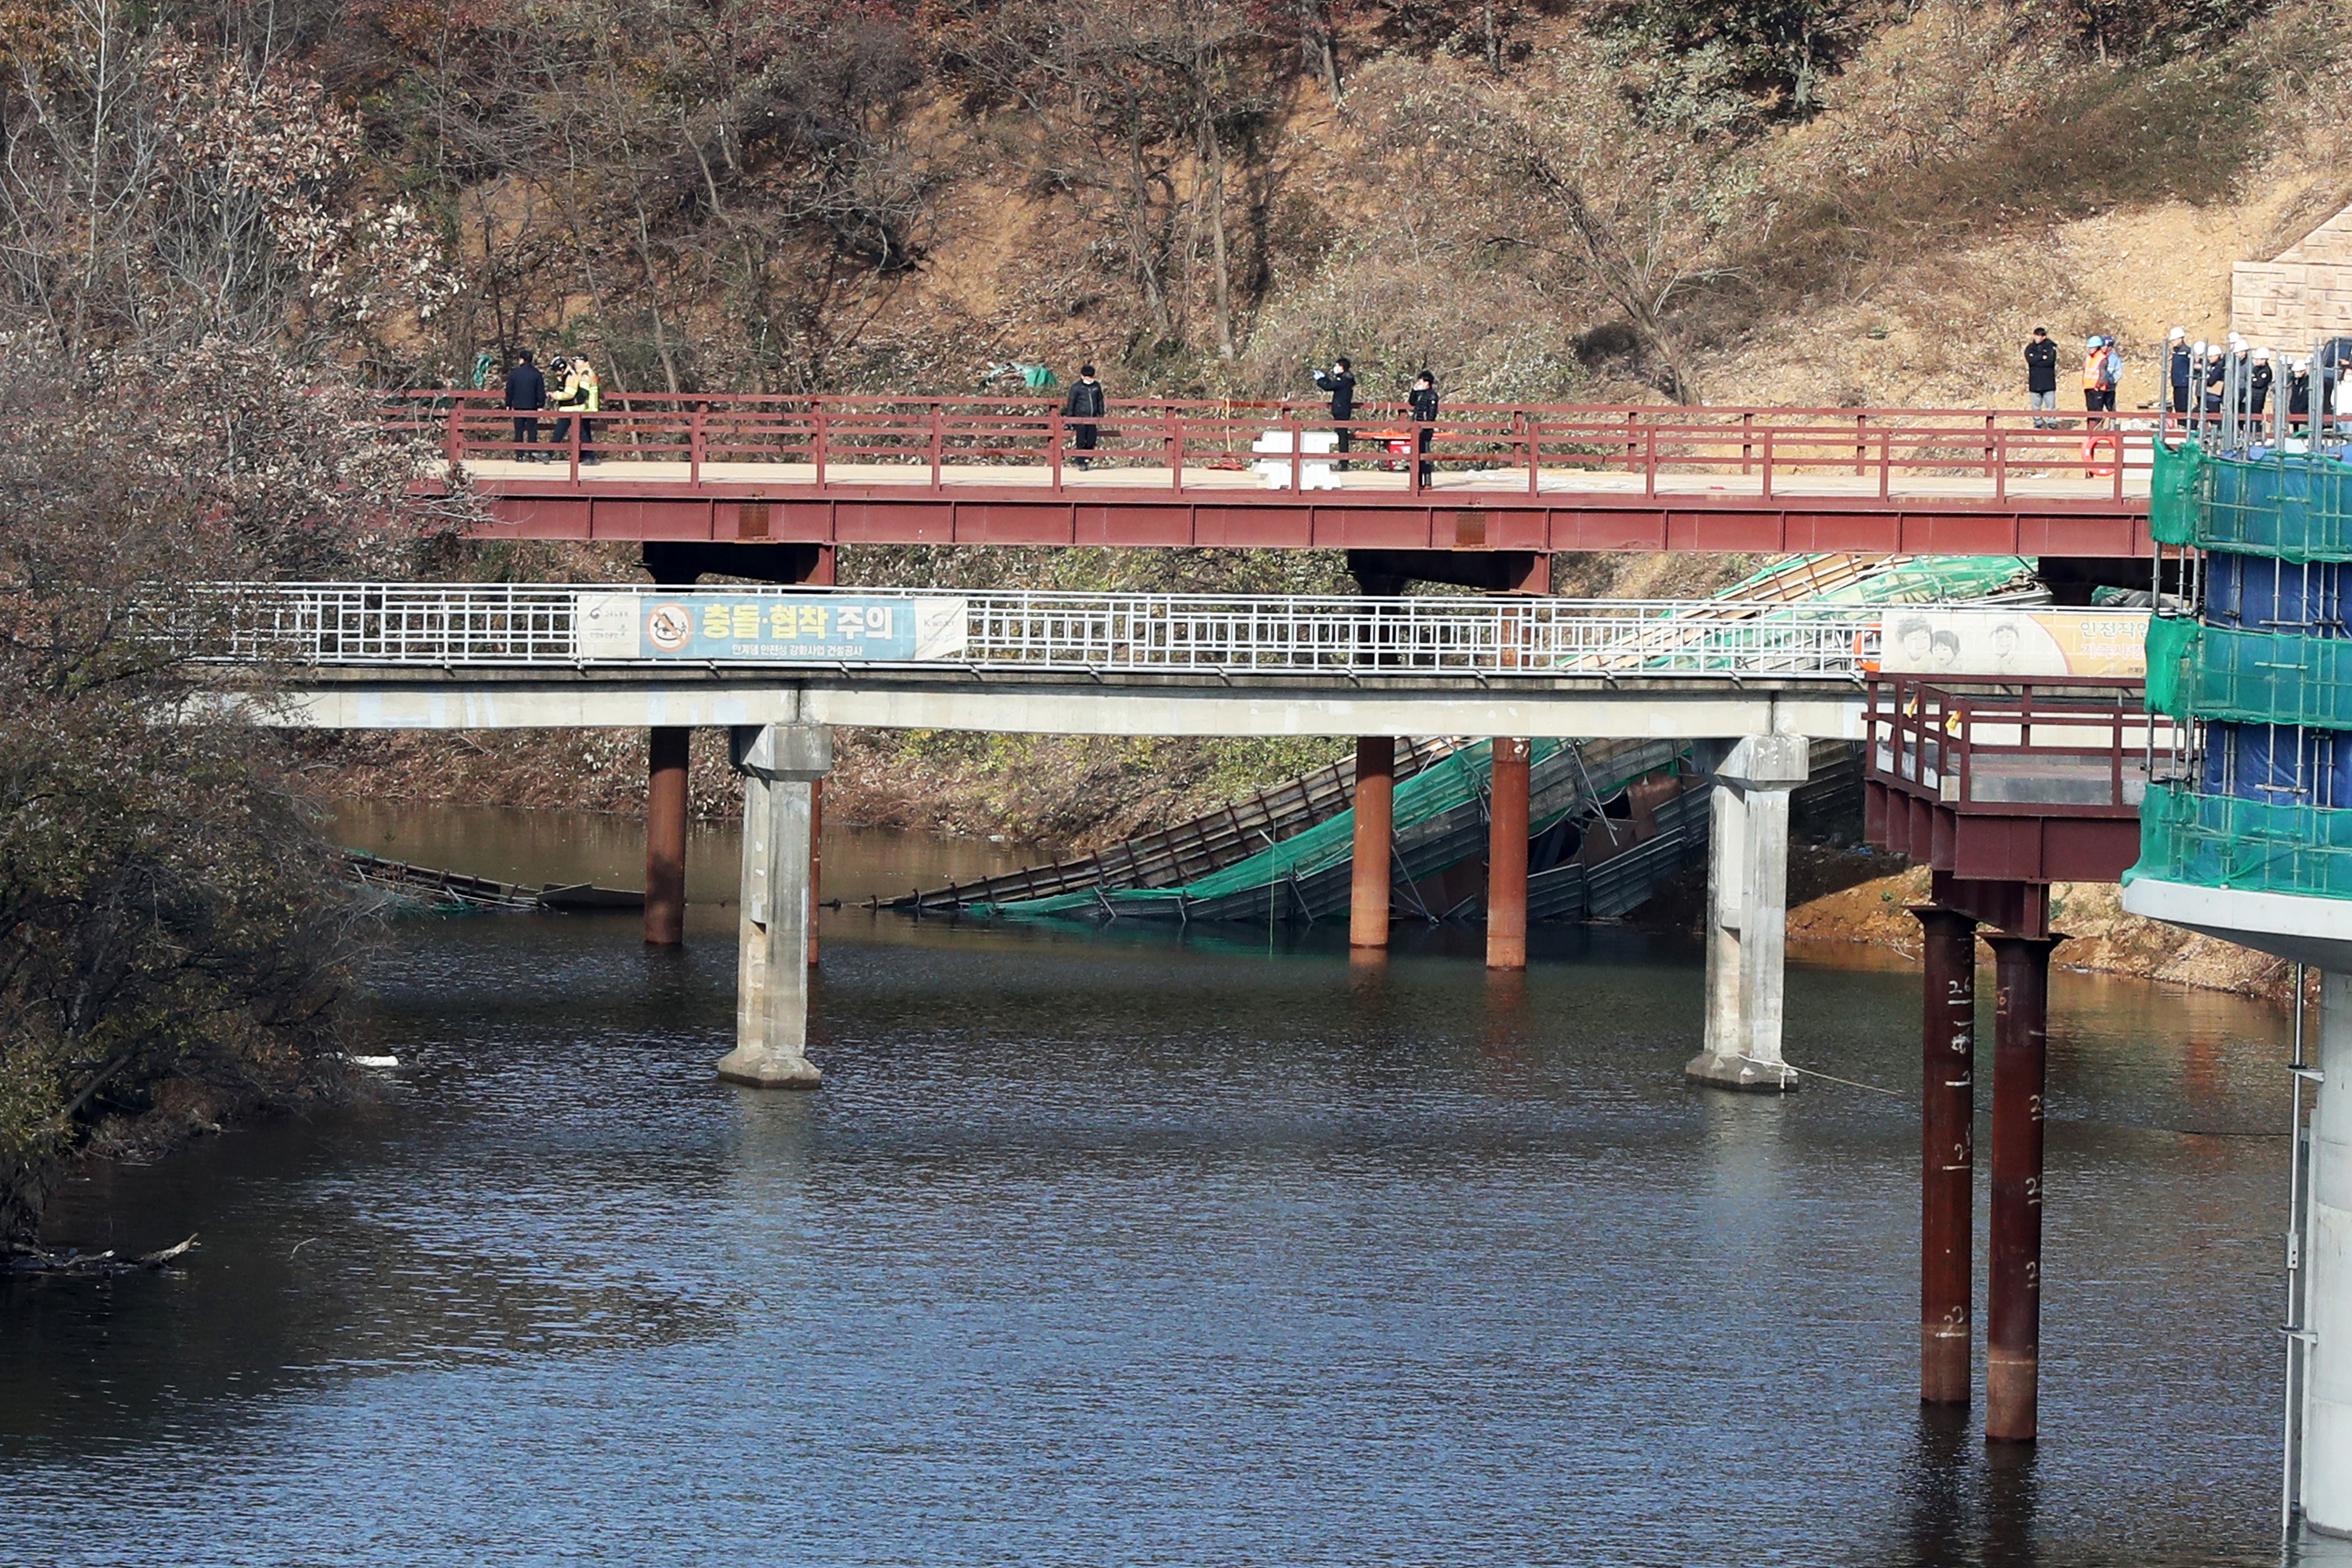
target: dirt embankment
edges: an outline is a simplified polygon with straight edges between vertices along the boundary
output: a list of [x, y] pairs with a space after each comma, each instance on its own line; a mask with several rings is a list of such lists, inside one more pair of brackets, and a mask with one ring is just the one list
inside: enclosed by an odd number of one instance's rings
[[[2121, 889], [2112, 884], [2061, 883], [2053, 887], [2052, 926], [2067, 936], [2052, 959], [2058, 967], [2128, 976], [2258, 997], [2286, 1004], [2292, 991], [2290, 964], [2234, 945], [2129, 915], [2120, 907]], [[1822, 895], [1791, 908], [1788, 927], [1790, 938], [1867, 943], [1915, 955], [1919, 949], [1919, 926], [1909, 910], [1927, 901], [1928, 872], [1917, 867]]]
[[[835, 766], [825, 785], [824, 808], [828, 821], [1036, 843], [1041, 859], [1066, 851], [1088, 852], [1202, 811], [1266, 783], [1312, 769], [1339, 758], [1348, 743], [1322, 738], [1237, 741], [843, 730], [835, 732]], [[647, 746], [641, 731], [360, 733], [307, 739], [298, 764], [313, 791], [332, 800], [643, 813]], [[696, 730], [689, 756], [689, 810], [700, 821], [731, 821], [740, 812], [740, 785], [730, 768], [724, 730]]]

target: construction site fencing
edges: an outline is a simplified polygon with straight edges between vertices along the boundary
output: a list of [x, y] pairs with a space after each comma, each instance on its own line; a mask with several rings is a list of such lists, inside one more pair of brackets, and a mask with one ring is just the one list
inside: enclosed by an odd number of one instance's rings
[[677, 605], [698, 620], [714, 605], [746, 606], [761, 626], [778, 601], [821, 604], [826, 598], [910, 604], [961, 620], [952, 652], [937, 657], [873, 656], [756, 644], [722, 660], [729, 667], [857, 665], [1150, 674], [1509, 676], [1790, 678], [1860, 680], [1877, 660], [1884, 606], [1791, 607], [1782, 602], [1039, 593], [950, 593], [883, 590], [736, 588], [682, 591], [517, 584], [278, 583], [216, 585], [204, 591], [200, 611], [172, 629], [197, 656], [223, 662], [434, 668], [659, 666], [721, 661], [595, 653], [583, 634], [583, 605], [632, 597], [646, 606]]

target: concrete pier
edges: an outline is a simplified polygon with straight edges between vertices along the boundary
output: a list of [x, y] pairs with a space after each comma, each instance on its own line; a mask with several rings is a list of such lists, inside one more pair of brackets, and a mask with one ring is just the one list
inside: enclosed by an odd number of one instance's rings
[[1714, 770], [1706, 946], [1706, 1007], [1704, 1051], [1685, 1067], [1688, 1082], [1740, 1091], [1782, 1092], [1795, 1089], [1797, 1075], [1782, 1060], [1782, 1029], [1790, 791], [1810, 777], [1810, 746], [1800, 735], [1751, 736], [1734, 744]]
[[820, 779], [811, 782], [808, 873], [811, 912], [807, 928], [806, 962], [810, 967], [818, 967], [820, 960], [819, 934], [815, 911], [822, 900], [822, 846], [824, 783]]
[[648, 769], [646, 816], [646, 853], [644, 939], [650, 946], [677, 946], [682, 943], [688, 810], [688, 766], [691, 729], [678, 727], [655, 727], [648, 731]]
[[1353, 802], [1353, 843], [1349, 931], [1350, 949], [1385, 951], [1390, 935], [1395, 740], [1389, 737], [1361, 737], [1356, 740], [1356, 780]]
[[2352, 972], [2332, 967], [2323, 972], [2320, 989], [2317, 1067], [2323, 1077], [2311, 1119], [2306, 1234], [2302, 1261], [2306, 1340], [2300, 1468], [2296, 1487], [2305, 1521], [2312, 1530], [2332, 1536], [2352, 1537]]
[[1965, 1406], [1970, 1401], [1971, 1359], [1973, 1070], [1975, 1056], [1975, 919], [1956, 911], [1930, 904], [1912, 909], [1923, 927], [1920, 1398], [1923, 1404]]
[[2062, 937], [1996, 935], [1988, 938], [1995, 952], [1997, 978], [1988, 1291], [1987, 1441], [1994, 1443], [2029, 1443], [2038, 1437], [2038, 1371], [2043, 1188], [2043, 1146], [2049, 956]]
[[821, 1074], [805, 1054], [811, 929], [814, 916], [812, 865], [816, 785], [832, 765], [832, 732], [826, 726], [774, 725], [735, 730], [733, 752], [745, 787], [736, 1048], [717, 1065], [721, 1079], [757, 1087], [814, 1089]]
[[1486, 964], [1489, 969], [1521, 970], [1527, 966], [1527, 946], [1530, 791], [1530, 747], [1525, 738], [1496, 738], [1491, 745], [1491, 778]]

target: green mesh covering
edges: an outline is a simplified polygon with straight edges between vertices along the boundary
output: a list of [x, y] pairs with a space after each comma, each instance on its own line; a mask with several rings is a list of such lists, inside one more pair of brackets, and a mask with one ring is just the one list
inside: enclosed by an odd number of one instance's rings
[[2192, 442], [2170, 452], [2158, 444], [2152, 483], [2151, 529], [2158, 541], [2296, 561], [2352, 561], [2352, 465], [2321, 455], [2284, 453], [2255, 459], [2214, 457], [2202, 453]]
[[[1182, 887], [1078, 893], [981, 906], [994, 913], [1048, 915], [1101, 908], [1106, 900], [1114, 911], [1122, 904], [1162, 906], [1180, 894], [1187, 901], [1209, 900], [1244, 893], [1316, 873], [1350, 859], [1354, 849], [1352, 809]], [[1490, 773], [1491, 741], [1460, 748], [1394, 787], [1393, 831], [1399, 832], [1480, 798]], [[1556, 739], [1537, 739], [1530, 743], [1530, 766], [1545, 761], [1568, 743]], [[1595, 774], [1593, 786], [1603, 795], [1631, 780]], [[1634, 764], [1636, 773], [1652, 769]]]
[[[1195, 902], [1226, 897], [1315, 873], [1349, 860], [1353, 853], [1353, 814], [1351, 810], [1181, 887], [1082, 892], [974, 907], [984, 912], [1018, 915], [1071, 915], [1129, 905], [1163, 911], [1173, 899]], [[1917, 557], [1863, 573], [1853, 580], [1788, 603], [1787, 614], [1835, 604], [1937, 603], [1979, 599], [2033, 577], [2034, 562], [2016, 556]], [[1465, 747], [1395, 786], [1393, 826], [1398, 833], [1461, 806], [1482, 795], [1490, 771], [1490, 743]], [[1604, 797], [1655, 768], [1634, 761], [1639, 753], [1628, 750], [1623, 772], [1612, 771], [1606, 760], [1589, 760], [1593, 792]], [[1713, 597], [1726, 601], [1748, 597], [1748, 590], [1790, 573], [1793, 563], [1783, 559]], [[1530, 763], [1542, 763], [1569, 743], [1551, 738], [1531, 741]], [[1772, 646], [1768, 622], [1781, 612], [1767, 612], [1759, 620], [1756, 646]], [[1738, 652], [1726, 644], [1727, 666]], [[1538, 820], [1530, 828], [1539, 832], [1549, 822]]]
[[2192, 674], [2190, 664], [2202, 629], [2194, 618], [2159, 614], [2151, 617], [2146, 639], [2147, 680], [2145, 706], [2147, 712], [2187, 718], [2186, 695]]
[[2141, 810], [2140, 861], [2123, 875], [2126, 884], [2142, 877], [2208, 886], [2295, 895], [2352, 899], [2352, 810], [2265, 802], [2228, 796], [2197, 794], [2176, 783], [2151, 786]]
[[[2177, 716], [2246, 723], [2287, 725], [2332, 730], [2352, 730], [2352, 641], [2205, 626], [2198, 634], [2177, 699], [2180, 706], [2162, 710]], [[2155, 702], [2154, 663], [2151, 659], [2150, 704]]]
[[[1791, 601], [1792, 608], [1844, 603], [1935, 603], [1979, 599], [2011, 584], [2031, 580], [2036, 569], [2033, 560], [2015, 556], [1921, 556], [1866, 570], [1850, 581]], [[1755, 589], [1798, 574], [1800, 569], [1832, 558], [1816, 554], [1769, 565], [1712, 597], [1724, 600], [1750, 598]]]
[[2191, 439], [2172, 449], [2160, 440], [2155, 443], [2151, 480], [2150, 529], [2157, 541], [2183, 546], [2194, 540], [2198, 521], [2197, 486], [2205, 464], [2200, 445]]

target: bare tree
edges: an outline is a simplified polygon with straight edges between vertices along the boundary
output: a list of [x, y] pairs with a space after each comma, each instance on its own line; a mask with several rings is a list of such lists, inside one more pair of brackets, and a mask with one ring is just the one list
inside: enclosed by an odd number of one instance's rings
[[1686, 135], [1647, 129], [1621, 101], [1585, 90], [1572, 62], [1556, 58], [1523, 80], [1498, 84], [1443, 67], [1432, 68], [1399, 103], [1384, 131], [1385, 149], [1454, 194], [1490, 247], [1520, 259], [1554, 296], [1596, 317], [1614, 316], [1635, 334], [1651, 380], [1671, 399], [1695, 402], [1694, 350], [1677, 309], [1701, 286], [1726, 276], [1725, 241], [1755, 205], [1752, 188], [1738, 175], [1724, 149]]

